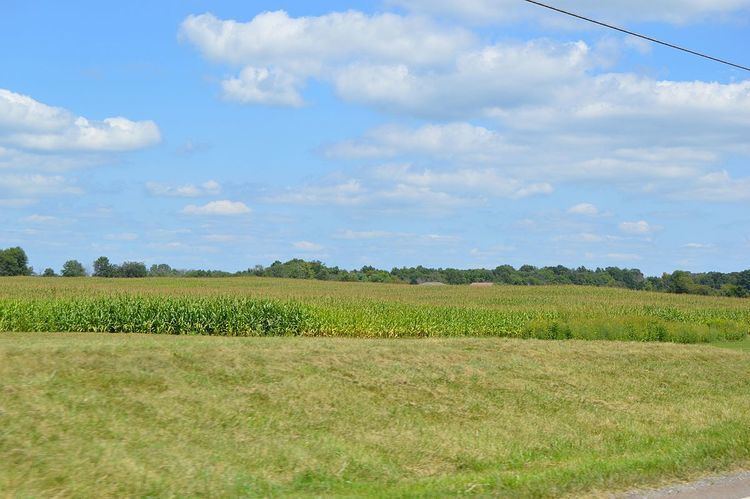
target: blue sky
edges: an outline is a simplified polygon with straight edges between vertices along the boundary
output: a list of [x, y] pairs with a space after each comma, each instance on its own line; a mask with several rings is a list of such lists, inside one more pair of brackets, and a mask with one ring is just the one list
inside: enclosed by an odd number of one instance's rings
[[[472, 267], [512, 264], [637, 267], [652, 275], [676, 269], [733, 271], [750, 267], [750, 74], [574, 21], [515, 0], [388, 0], [380, 2], [204, 1], [65, 2], [9, 0], [0, 17], [0, 247], [23, 246], [37, 271], [75, 257], [88, 265], [98, 256], [193, 268], [237, 270], [298, 256], [345, 267], [418, 265]], [[748, 65], [750, 0], [614, 0], [557, 0], [554, 4]]]

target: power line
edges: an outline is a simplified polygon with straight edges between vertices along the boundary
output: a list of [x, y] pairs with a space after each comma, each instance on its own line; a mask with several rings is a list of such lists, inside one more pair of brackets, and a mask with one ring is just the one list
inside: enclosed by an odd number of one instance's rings
[[746, 71], [750, 72], [750, 67], [743, 66], [738, 64], [702, 53], [683, 47], [666, 42], [619, 27], [599, 21], [568, 11], [556, 7], [534, 0], [523, 0], [529, 3], [554, 11], [608, 28], [658, 44], [665, 46], [694, 55], [723, 64]]

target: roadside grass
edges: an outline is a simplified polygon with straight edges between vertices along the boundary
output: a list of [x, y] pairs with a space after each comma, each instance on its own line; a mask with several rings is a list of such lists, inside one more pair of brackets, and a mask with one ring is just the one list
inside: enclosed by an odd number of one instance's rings
[[540, 497], [605, 493], [685, 479], [750, 465], [750, 354], [704, 346], [635, 343], [488, 339], [358, 340], [318, 338], [245, 338], [57, 333], [0, 333], [0, 490], [11, 496], [194, 496], [351, 495], [397, 496], [465, 494]]

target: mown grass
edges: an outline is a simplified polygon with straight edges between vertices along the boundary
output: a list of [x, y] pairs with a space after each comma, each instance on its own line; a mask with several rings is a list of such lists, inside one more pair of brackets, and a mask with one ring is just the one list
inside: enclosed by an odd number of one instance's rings
[[750, 352], [750, 337], [740, 341], [722, 341], [714, 342], [713, 345], [719, 347], [723, 348], [727, 348], [740, 351]]
[[506, 287], [482, 288], [458, 287], [431, 288], [401, 285], [321, 282], [254, 278], [210, 279], [152, 279], [130, 280], [9, 278], [0, 279], [0, 330], [15, 331], [133, 332], [254, 336], [294, 335], [392, 338], [399, 337], [487, 336], [547, 339], [590, 339], [692, 343], [743, 340], [750, 329], [750, 301], [730, 298], [683, 296], [600, 288], [564, 287]]
[[467, 494], [531, 497], [594, 494], [658, 484], [750, 465], [750, 354], [706, 346], [492, 339], [352, 340], [345, 339], [180, 337], [139, 335], [1, 333], [0, 338], [0, 488], [8, 496], [231, 496], [308, 495], [437, 496]]

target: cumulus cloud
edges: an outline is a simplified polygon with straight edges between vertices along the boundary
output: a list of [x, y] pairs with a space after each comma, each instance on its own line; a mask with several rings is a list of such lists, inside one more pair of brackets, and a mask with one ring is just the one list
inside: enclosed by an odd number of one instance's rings
[[[635, 0], [609, 0], [605, 2], [594, 0], [568, 0], [559, 5], [563, 8], [587, 15], [600, 17], [607, 20], [661, 22], [681, 24], [712, 19], [719, 19], [732, 13], [750, 8], [750, 0], [692, 0], [688, 2], [681, 0], [661, 0], [657, 1]], [[508, 22], [523, 19], [534, 19], [546, 22], [562, 22], [559, 14], [555, 14], [535, 6], [512, 0], [466, 0], [459, 2], [451, 0], [388, 0], [387, 4], [403, 7], [414, 12], [428, 14], [450, 16], [479, 23]]]
[[121, 233], [117, 233], [107, 234], [103, 237], [107, 240], [112, 241], [133, 241], [138, 239], [139, 235], [135, 233], [125, 232]]
[[204, 55], [213, 60], [238, 65], [274, 65], [281, 59], [288, 61], [289, 66], [301, 68], [309, 72], [322, 68], [320, 62], [347, 61], [364, 55], [381, 61], [405, 61], [423, 64], [443, 61], [456, 55], [457, 51], [473, 42], [475, 36], [463, 29], [443, 28], [422, 17], [406, 17], [389, 13], [370, 15], [355, 11], [337, 12], [316, 16], [292, 18], [284, 11], [262, 12], [247, 22], [219, 19], [210, 13], [189, 16], [183, 21], [180, 32], [182, 37], [197, 47]]
[[190, 184], [179, 185], [177, 186], [172, 186], [156, 182], [147, 182], [146, 187], [147, 191], [154, 196], [177, 197], [197, 197], [220, 194], [221, 190], [221, 185], [214, 180], [210, 180], [198, 185]]
[[303, 99], [299, 91], [300, 83], [299, 79], [291, 74], [279, 69], [271, 69], [263, 68], [247, 67], [241, 71], [238, 77], [225, 80], [221, 83], [224, 95], [226, 99], [248, 104], [261, 104], [294, 107], [300, 107], [303, 103]]
[[310, 252], [314, 252], [321, 251], [324, 247], [321, 245], [313, 242], [307, 241], [300, 241], [293, 243], [294, 248], [303, 251]]
[[[517, 127], [515, 120], [509, 120], [501, 131], [464, 122], [429, 124], [414, 128], [397, 125], [387, 125], [369, 131], [359, 138], [346, 140], [324, 147], [321, 152], [329, 159], [355, 160], [365, 163], [386, 158], [404, 164], [422, 165], [433, 174], [452, 175], [459, 185], [468, 185], [470, 176], [477, 177], [482, 171], [483, 180], [474, 183], [479, 191], [485, 184], [507, 198], [506, 188], [522, 185], [538, 187], [525, 191], [519, 186], [517, 194], [551, 191], [554, 185], [565, 182], [612, 183], [625, 190], [675, 197], [696, 197], [703, 199], [743, 200], [748, 194], [746, 179], [735, 179], [724, 172], [710, 172], [729, 155], [742, 153], [742, 139], [731, 140], [743, 126], [732, 125], [732, 117], [711, 132], [694, 124], [676, 126], [684, 130], [671, 130], [665, 119], [661, 126], [663, 133], [644, 137], [638, 136], [638, 120], [633, 118], [632, 127], [626, 130], [608, 130], [605, 122], [599, 121], [575, 130], [575, 120], [571, 119], [568, 125], [560, 115], [557, 125], [530, 130], [528, 121]], [[613, 121], [629, 119], [624, 117], [612, 117]], [[572, 211], [578, 213], [586, 207], [579, 207]], [[499, 178], [505, 187], [499, 187]]]
[[737, 179], [732, 177], [726, 170], [708, 173], [699, 177], [685, 190], [674, 193], [673, 196], [681, 199], [706, 201], [713, 202], [740, 202], [750, 200], [750, 178], [746, 177]]
[[599, 215], [599, 210], [595, 205], [588, 203], [580, 203], [569, 208], [567, 213], [579, 215], [594, 216]]
[[241, 202], [235, 202], [227, 200], [221, 200], [219, 201], [213, 201], [203, 205], [187, 205], [182, 209], [182, 213], [189, 215], [212, 216], [235, 216], [251, 213], [251, 209]]
[[[220, 19], [211, 14], [191, 16], [184, 20], [179, 33], [208, 59], [230, 66], [236, 75], [223, 80], [224, 97], [244, 103], [291, 106], [304, 105], [304, 88], [311, 79], [329, 84], [340, 98], [398, 115], [443, 121], [414, 128], [389, 124], [322, 149], [326, 158], [364, 161], [388, 159], [408, 166], [408, 172], [394, 170], [389, 180], [375, 171], [326, 185], [303, 186], [270, 197], [291, 203], [357, 205], [371, 203], [374, 199], [459, 205], [473, 195], [514, 199], [551, 192], [559, 182], [616, 182], [621, 189], [668, 196], [739, 201], [748, 199], [748, 179], [729, 177], [719, 166], [730, 155], [750, 156], [750, 80], [727, 83], [659, 80], [646, 76], [608, 71], [609, 48], [594, 44], [540, 40], [484, 44], [477, 35], [411, 14], [365, 14], [353, 11], [298, 18], [281, 11], [260, 13], [248, 22]], [[572, 7], [634, 20], [691, 21], [748, 7], [750, 0], [694, 1], [675, 9], [676, 0], [638, 9], [630, 2], [580, 2]], [[509, 0], [472, 0], [461, 2], [398, 0], [391, 3], [413, 11], [492, 19], [488, 12], [512, 15]], [[626, 43], [617, 42], [619, 50], [635, 50]], [[482, 119], [483, 127], [471, 122]]]
[[451, 210], [461, 207], [482, 205], [493, 199], [518, 199], [540, 195], [548, 195], [554, 191], [553, 186], [546, 182], [532, 183], [507, 177], [492, 169], [435, 170], [427, 168], [417, 168], [409, 163], [382, 165], [366, 170], [361, 177], [344, 179], [338, 178], [317, 184], [298, 186], [264, 197], [263, 201], [272, 203], [314, 205], [335, 205], [372, 208], [382, 210], [415, 209], [419, 211], [437, 213]]
[[534, 40], [524, 43], [507, 43], [475, 48], [463, 52], [454, 60], [448, 61], [439, 67], [421, 67], [404, 63], [394, 64], [378, 64], [364, 61], [341, 68], [334, 73], [333, 84], [338, 94], [345, 100], [365, 104], [394, 113], [414, 115], [425, 118], [463, 118], [487, 115], [495, 109], [513, 108], [526, 105], [537, 105], [547, 101], [568, 85], [582, 80], [595, 61], [589, 56], [590, 48], [585, 42], [557, 43], [542, 40]]
[[[248, 22], [221, 20], [210, 14], [187, 17], [180, 34], [210, 59], [242, 68], [237, 76], [222, 82], [226, 97], [242, 102], [297, 106], [303, 103], [302, 89], [310, 78], [330, 82], [343, 99], [368, 105], [391, 112], [429, 118], [461, 119], [490, 115], [535, 128], [571, 117], [580, 122], [608, 120], [606, 124], [630, 131], [632, 119], [650, 118], [649, 126], [659, 130], [661, 116], [674, 122], [675, 114], [721, 113], [720, 120], [742, 119], [747, 125], [747, 84], [659, 81], [634, 75], [610, 73], [596, 74], [609, 57], [583, 42], [559, 42], [540, 40], [483, 45], [469, 32], [437, 25], [420, 17], [391, 14], [369, 15], [354, 11], [294, 19], [284, 12], [263, 12]], [[720, 7], [690, 3], [697, 10], [727, 11], [744, 5], [744, 0]], [[701, 122], [694, 120], [679, 121], [684, 126]], [[461, 9], [472, 5], [477, 2], [462, 2]], [[491, 5], [488, 10], [504, 11]]]
[[655, 226], [643, 220], [632, 222], [622, 222], [619, 226], [620, 230], [625, 233], [635, 235], [645, 235], [653, 233], [661, 229], [661, 227]]
[[290, 188], [282, 192], [264, 198], [265, 202], [292, 204], [311, 205], [329, 204], [340, 205], [356, 205], [361, 204], [369, 198], [370, 194], [369, 190], [365, 188], [359, 180], [355, 179], [350, 179], [345, 181], [341, 181], [326, 185], [308, 185], [300, 187]]
[[82, 194], [83, 190], [62, 176], [57, 175], [51, 176], [36, 174], [6, 174], [0, 176], [0, 197], [4, 197], [4, 192], [9, 197], [13, 196], [28, 197], [48, 196]]
[[23, 221], [26, 222], [36, 224], [48, 224], [57, 222], [59, 220], [57, 217], [45, 215], [34, 214], [23, 218]]
[[12, 147], [36, 151], [82, 151], [86, 152], [107, 151], [124, 151], [137, 149], [153, 145], [160, 141], [160, 131], [153, 121], [134, 121], [121, 117], [107, 118], [101, 121], [94, 121], [73, 114], [66, 110], [41, 103], [28, 96], [15, 93], [5, 89], [0, 89], [0, 143]]
[[596, 243], [604, 241], [606, 238], [597, 234], [589, 233], [582, 233], [574, 236], [573, 240], [580, 242], [587, 243]]
[[[543, 132], [558, 131], [564, 127], [568, 135], [589, 133], [603, 138], [609, 137], [613, 146], [620, 142], [625, 147], [634, 148], [634, 138], [638, 138], [642, 147], [692, 148], [720, 147], [724, 150], [748, 152], [747, 145], [740, 139], [750, 133], [750, 80], [727, 84], [696, 81], [690, 82], [659, 81], [640, 76], [625, 74], [604, 74], [588, 79], [580, 85], [569, 86], [544, 106], [497, 110], [494, 115], [503, 122], [511, 124], [520, 130]], [[712, 123], [711, 127], [704, 126], [707, 119]]]
[[238, 77], [225, 80], [222, 85], [226, 98], [247, 103], [298, 106], [303, 102], [300, 92], [309, 77], [325, 77], [330, 68], [365, 59], [385, 63], [405, 61], [419, 65], [440, 63], [455, 56], [460, 49], [473, 43], [474, 36], [465, 30], [442, 28], [423, 18], [388, 14], [368, 15], [354, 11], [327, 14], [322, 16], [293, 18], [283, 11], [261, 13], [248, 22], [219, 19], [211, 14], [193, 15], [185, 19], [180, 30], [181, 37], [197, 47], [206, 57], [214, 61], [244, 67]]
[[482, 192], [493, 197], [508, 198], [520, 198], [538, 194], [550, 194], [554, 189], [549, 183], [525, 184], [515, 179], [506, 177], [491, 169], [466, 169], [447, 171], [439, 171], [427, 169], [417, 170], [407, 164], [381, 166], [375, 170], [376, 175], [382, 179], [394, 181], [402, 185], [420, 188], [436, 188], [448, 191], [457, 191]]
[[123, 117], [113, 117], [97, 121], [78, 116], [63, 108], [50, 106], [25, 95], [0, 88], [0, 170], [25, 172], [0, 175], [0, 197], [2, 206], [17, 207], [35, 203], [39, 198], [62, 195], [80, 194], [84, 191], [70, 179], [59, 175], [48, 175], [49, 172], [60, 172], [77, 168], [95, 166], [112, 160], [114, 154], [150, 146], [160, 142], [160, 131], [153, 121], [133, 121]]
[[637, 254], [629, 253], [609, 253], [605, 256], [609, 259], [615, 261], [627, 262], [628, 261], [637, 261], [642, 260], [642, 256]]
[[527, 152], [530, 148], [517, 144], [513, 144], [504, 136], [489, 129], [464, 122], [456, 122], [447, 124], [429, 124], [413, 129], [397, 125], [387, 125], [370, 131], [361, 139], [345, 141], [326, 147], [323, 151], [326, 156], [333, 159], [354, 159], [391, 158], [399, 156], [426, 155], [431, 157], [456, 161], [487, 162], [497, 162], [499, 158], [512, 154]]
[[335, 233], [334, 237], [338, 239], [351, 240], [400, 240], [404, 242], [415, 243], [421, 242], [433, 244], [434, 243], [450, 243], [458, 241], [460, 239], [455, 236], [436, 234], [419, 234], [408, 232], [401, 232], [374, 230], [358, 231], [349, 229]]

